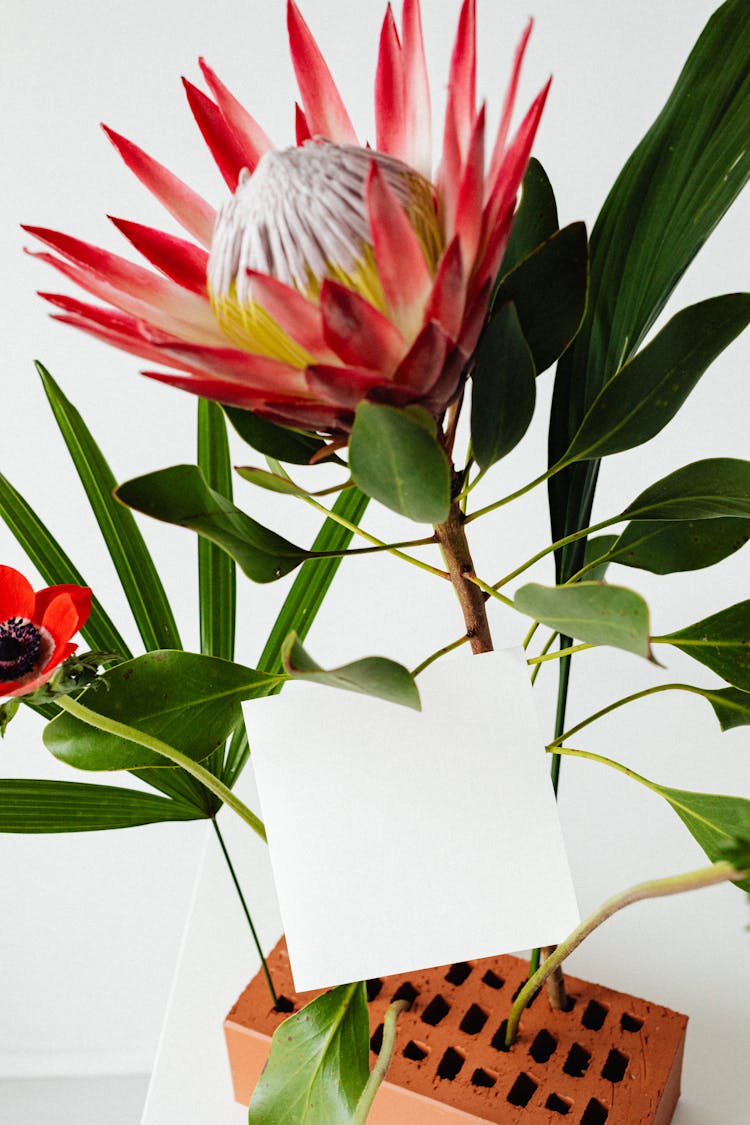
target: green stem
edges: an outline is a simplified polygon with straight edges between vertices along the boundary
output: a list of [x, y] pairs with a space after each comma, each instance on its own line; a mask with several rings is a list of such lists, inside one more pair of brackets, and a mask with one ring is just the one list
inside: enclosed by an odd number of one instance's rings
[[593, 533], [606, 528], [620, 521], [622, 517], [618, 515], [594, 525], [590, 525], [547, 546], [492, 585], [496, 590], [502, 587], [546, 556]]
[[[558, 636], [558, 632], [553, 632], [548, 639], [541, 651], [540, 656], [543, 656], [547, 653]], [[537, 662], [532, 672], [531, 679], [531, 684], [533, 686], [540, 671], [542, 666], [541, 662]]]
[[549, 479], [559, 469], [558, 465], [554, 467], [514, 492], [490, 504], [466, 517], [466, 523], [470, 522], [502, 507], [526, 494], [542, 483]]
[[466, 580], [471, 582], [486, 594], [487, 596], [499, 601], [510, 608], [515, 608], [513, 600], [495, 590], [494, 587], [486, 583], [472, 572], [466, 572], [464, 576]]
[[[538, 665], [542, 663], [554, 660], [566, 659], [576, 653], [598, 647], [597, 645], [589, 643], [582, 643], [562, 648], [552, 653], [545, 651], [537, 657], [527, 658], [526, 663], [529, 665]], [[554, 636], [550, 640], [554, 640]]]
[[680, 875], [646, 881], [609, 898], [587, 918], [561, 943], [552, 951], [543, 964], [523, 986], [512, 1006], [508, 1020], [506, 1034], [506, 1046], [510, 1048], [515, 1040], [521, 1015], [532, 996], [559, 967], [566, 958], [600, 925], [614, 914], [625, 907], [645, 899], [662, 897], [745, 878], [747, 874], [736, 870], [732, 863], [721, 861], [709, 866]]
[[250, 929], [253, 941], [260, 958], [262, 968], [275, 1009], [278, 1004], [278, 998], [260, 942], [241, 887], [216, 819], [212, 817], [212, 824], [243, 911]]
[[57, 706], [94, 728], [144, 747], [166, 758], [184, 769], [199, 781], [242, 818], [264, 842], [268, 842], [263, 822], [226, 786], [216, 776], [185, 754], [154, 737], [96, 712], [68, 696], [61, 696], [56, 700]]
[[440, 658], [466, 643], [469, 639], [465, 633], [459, 638], [431, 654], [416, 667], [410, 674], [415, 678], [424, 671], [427, 667]]
[[555, 746], [563, 743], [570, 737], [597, 720], [627, 704], [650, 695], [672, 690], [680, 690], [705, 697], [705, 690], [690, 685], [679, 683], [669, 683], [648, 688], [626, 696], [599, 710], [555, 738], [550, 745]]
[[382, 1046], [377, 1060], [371, 1072], [352, 1116], [350, 1125], [365, 1125], [376, 1095], [384, 1079], [391, 1061], [396, 1040], [397, 1020], [400, 1013], [410, 1007], [410, 1001], [403, 999], [391, 1003], [384, 1016]]

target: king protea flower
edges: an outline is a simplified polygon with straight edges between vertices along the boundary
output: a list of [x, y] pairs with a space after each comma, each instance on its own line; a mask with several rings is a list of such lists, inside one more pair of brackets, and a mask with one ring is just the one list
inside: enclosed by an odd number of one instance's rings
[[78, 648], [70, 639], [88, 619], [91, 607], [92, 593], [89, 588], [70, 584], [57, 585], [35, 592], [26, 577], [12, 567], [0, 565], [0, 699], [16, 697], [33, 691], [49, 680], [59, 665]]
[[451, 61], [441, 160], [433, 175], [429, 96], [418, 0], [404, 0], [400, 34], [389, 6], [382, 28], [375, 84], [376, 135], [374, 148], [360, 143], [331, 74], [294, 0], [288, 0], [288, 32], [302, 104], [296, 107], [296, 146], [278, 149], [203, 60], [201, 66], [211, 97], [185, 80], [189, 105], [230, 192], [218, 212], [151, 156], [109, 128], [104, 129], [129, 168], [190, 234], [191, 241], [124, 219], [111, 220], [157, 272], [65, 234], [36, 227], [25, 228], [53, 250], [38, 255], [105, 305], [45, 292], [61, 320], [170, 370], [143, 374], [221, 403], [241, 407], [281, 424], [329, 434], [346, 434], [361, 399], [400, 406], [419, 403], [438, 417], [456, 396], [480, 332], [549, 84], [539, 94], [510, 141], [510, 124], [529, 25], [519, 44], [494, 143], [487, 156], [485, 107], [476, 105], [475, 0], [464, 0]]

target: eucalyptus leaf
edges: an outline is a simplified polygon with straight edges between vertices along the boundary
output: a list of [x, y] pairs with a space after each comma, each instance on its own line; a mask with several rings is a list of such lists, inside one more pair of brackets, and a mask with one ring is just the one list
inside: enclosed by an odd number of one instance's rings
[[659, 574], [691, 571], [711, 566], [742, 548], [750, 538], [750, 520], [728, 517], [719, 517], [712, 519], [673, 521], [634, 521], [628, 524], [619, 537], [605, 537], [615, 539], [611, 549], [610, 561]]
[[672, 645], [715, 672], [730, 684], [744, 691], [750, 691], [750, 598], [734, 605], [683, 629], [655, 639]]
[[619, 537], [615, 534], [601, 535], [587, 541], [583, 565], [587, 567], [591, 564], [597, 562], [597, 565], [586, 571], [586, 580], [590, 582], [602, 582], [608, 569], [610, 561], [610, 551]]
[[533, 416], [536, 399], [536, 369], [514, 305], [509, 302], [498, 309], [483, 332], [476, 355], [472, 377], [471, 434], [474, 456], [481, 469], [485, 470], [512, 450], [524, 436]]
[[365, 987], [362, 982], [338, 987], [318, 997], [301, 1010], [282, 1022], [273, 1035], [268, 1061], [253, 1094], [249, 1109], [249, 1121], [254, 1125], [280, 1125], [284, 1121], [298, 1125], [345, 1125], [350, 1121], [368, 1078], [369, 1048], [369, 1025]]
[[[750, 800], [739, 797], [690, 792], [649, 783], [650, 788], [657, 792], [667, 800], [712, 862], [717, 862], [725, 858], [725, 847], [737, 838], [750, 836]], [[750, 893], [750, 878], [735, 885]]]
[[296, 635], [292, 633], [287, 639], [281, 652], [285, 669], [290, 677], [372, 696], [416, 710], [421, 710], [419, 693], [413, 677], [405, 667], [386, 658], [378, 657], [368, 657], [331, 670], [323, 670], [306, 652]]
[[397, 408], [364, 401], [358, 406], [349, 445], [350, 466], [353, 479], [361, 491], [393, 510], [417, 522], [442, 523], [448, 516], [451, 498], [451, 472], [448, 458], [437, 440], [435, 419], [420, 407]]
[[115, 494], [122, 503], [157, 519], [191, 529], [219, 546], [231, 556], [250, 579], [260, 583], [271, 582], [288, 573], [310, 556], [309, 552], [297, 546], [258, 523], [222, 495], [209, 487], [200, 469], [193, 465], [180, 465], [140, 476], [118, 487]]
[[698, 520], [725, 517], [750, 519], [750, 462], [731, 458], [712, 458], [691, 463], [673, 472], [645, 490], [621, 513], [619, 519], [662, 520]]
[[635, 447], [653, 438], [675, 415], [710, 364], [750, 322], [750, 294], [732, 294], [700, 302], [674, 316], [652, 342], [619, 370], [604, 386], [590, 407], [563, 460], [567, 463], [595, 459]]
[[304, 465], [310, 463], [313, 456], [325, 447], [325, 442], [311, 434], [281, 427], [254, 414], [236, 407], [224, 406], [223, 410], [239, 436], [256, 451], [287, 463]]
[[737, 688], [731, 687], [726, 689], [714, 690], [705, 690], [701, 692], [713, 708], [722, 730], [726, 731], [737, 727], [750, 725], [750, 692], [743, 691]]
[[588, 286], [588, 245], [585, 225], [579, 221], [557, 231], [518, 264], [498, 285], [493, 301], [493, 308], [500, 308], [509, 301], [515, 304], [522, 330], [534, 360], [536, 371], [539, 375], [559, 358], [574, 338], [579, 329], [585, 312]]
[[35, 779], [0, 779], [0, 833], [61, 833], [109, 830], [160, 822], [195, 820], [206, 816], [199, 809], [177, 801], [130, 789], [104, 785]]
[[[750, 52], [750, 6], [746, 0], [726, 0], [712, 16], [694, 48], [664, 108], [624, 166], [603, 207], [592, 232], [589, 301], [583, 327], [558, 367], [550, 421], [550, 466], [561, 461], [588, 410], [604, 385], [638, 350], [685, 270], [747, 181], [750, 170]], [[559, 540], [589, 525], [597, 477], [597, 460], [571, 466], [549, 480], [553, 540]], [[558, 580], [567, 579], [580, 565], [582, 545], [573, 543], [557, 552]]]
[[514, 599], [515, 609], [541, 622], [561, 634], [594, 645], [609, 645], [651, 659], [649, 640], [649, 614], [647, 604], [641, 596], [628, 588], [593, 582], [581, 582], [565, 587], [547, 587], [531, 583], [518, 590]]
[[309, 493], [297, 485], [289, 478], [267, 470], [250, 466], [236, 466], [236, 472], [241, 478], [254, 485], [268, 491], [298, 497], [306, 497]]
[[[116, 666], [107, 672], [79, 698], [78, 702], [100, 715], [152, 736], [197, 761], [203, 761], [226, 740], [241, 720], [240, 701], [264, 696], [276, 682], [275, 678], [217, 658], [177, 651], [162, 651], [147, 654]], [[74, 767], [89, 770], [141, 769], [166, 766], [164, 757], [129, 740], [94, 727], [63, 711], [44, 730], [44, 743], [54, 756]]]
[[523, 181], [520, 202], [513, 219], [509, 238], [498, 276], [500, 281], [553, 234], [559, 227], [557, 208], [553, 189], [544, 169], [535, 157], [530, 158]]

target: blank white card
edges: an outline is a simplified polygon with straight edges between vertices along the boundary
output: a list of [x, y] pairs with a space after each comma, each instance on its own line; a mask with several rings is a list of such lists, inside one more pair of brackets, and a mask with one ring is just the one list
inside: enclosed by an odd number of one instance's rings
[[243, 705], [272, 864], [296, 989], [300, 991], [557, 943], [577, 925], [579, 916], [527, 669], [518, 649], [475, 656], [462, 652], [434, 663], [418, 679], [423, 711], [417, 712], [368, 697], [315, 684], [290, 681], [279, 696]]

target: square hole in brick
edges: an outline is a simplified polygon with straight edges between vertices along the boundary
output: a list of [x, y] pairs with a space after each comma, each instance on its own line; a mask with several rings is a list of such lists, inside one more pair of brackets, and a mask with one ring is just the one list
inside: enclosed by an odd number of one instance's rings
[[552, 1112], [563, 1116], [569, 1114], [573, 1104], [572, 1102], [559, 1096], [555, 1093], [550, 1094], [545, 1103], [545, 1107]]
[[614, 1083], [621, 1082], [626, 1072], [629, 1060], [627, 1056], [614, 1048], [610, 1050], [601, 1073], [603, 1078]]
[[570, 1049], [563, 1067], [563, 1071], [570, 1076], [576, 1078], [582, 1078], [590, 1064], [592, 1054], [576, 1042]]
[[398, 988], [392, 997], [392, 1001], [405, 1000], [411, 1007], [419, 994], [418, 990], [409, 982], [403, 982]]
[[542, 1029], [537, 1034], [529, 1049], [529, 1053], [536, 1062], [542, 1064], [547, 1062], [555, 1051], [557, 1046], [557, 1040], [547, 1029]]
[[366, 993], [368, 1002], [371, 1002], [377, 998], [381, 991], [383, 986], [382, 980], [378, 978], [373, 978], [366, 981]]
[[516, 1079], [507, 1096], [507, 1101], [514, 1106], [524, 1107], [528, 1105], [539, 1085], [528, 1075], [522, 1072]]
[[472, 1004], [464, 1016], [460, 1024], [460, 1030], [465, 1033], [471, 1035], [476, 1035], [480, 1033], [484, 1027], [488, 1018], [488, 1013], [486, 1012], [476, 1004]]
[[370, 1049], [374, 1054], [379, 1055], [382, 1047], [384, 1025], [381, 1023], [376, 1029], [370, 1039]]
[[509, 1050], [506, 1044], [505, 1040], [507, 1028], [507, 1019], [503, 1020], [498, 1029], [495, 1033], [491, 1041], [491, 1046], [496, 1050], [506, 1052]]
[[597, 1031], [601, 1029], [606, 1019], [609, 1009], [595, 1000], [591, 999], [587, 1005], [581, 1020], [583, 1026], [590, 1030]]
[[410, 1040], [403, 1049], [403, 1056], [412, 1061], [421, 1062], [429, 1055], [429, 1049], [425, 1044]]
[[473, 1086], [481, 1088], [491, 1088], [495, 1086], [498, 1080], [498, 1076], [492, 1072], [488, 1071], [483, 1068], [477, 1068], [473, 1073], [471, 1077], [471, 1082]]
[[482, 977], [482, 982], [492, 989], [497, 990], [501, 989], [505, 983], [503, 979], [491, 970], [487, 970]]
[[581, 1125], [605, 1125], [608, 1119], [608, 1111], [604, 1105], [595, 1098], [591, 1098], [588, 1103], [581, 1118]]
[[637, 1033], [643, 1026], [643, 1020], [627, 1012], [623, 1012], [621, 1016], [620, 1023], [622, 1030], [631, 1033]]
[[436, 1026], [447, 1016], [450, 1011], [450, 1006], [443, 997], [438, 994], [429, 1002], [421, 1016], [422, 1021], [431, 1026]]
[[463, 1055], [453, 1047], [448, 1047], [444, 1053], [438, 1066], [437, 1073], [438, 1078], [449, 1080], [454, 1080], [464, 1065], [465, 1059]]
[[466, 962], [460, 962], [452, 965], [445, 976], [445, 980], [454, 985], [462, 985], [472, 972], [472, 966]]

